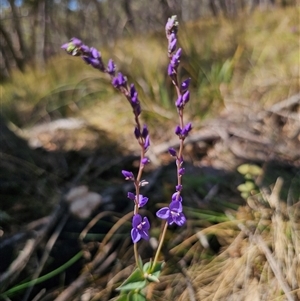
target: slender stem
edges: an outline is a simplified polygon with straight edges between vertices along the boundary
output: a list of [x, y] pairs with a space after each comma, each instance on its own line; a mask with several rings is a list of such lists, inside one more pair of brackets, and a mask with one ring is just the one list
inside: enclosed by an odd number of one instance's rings
[[154, 260], [152, 266], [151, 271], [154, 268], [158, 260], [159, 255], [164, 241], [168, 225], [168, 224], [165, 220], [165, 222], [162, 234], [160, 238], [159, 244], [157, 249], [156, 252]]
[[136, 266], [139, 267], [138, 252], [137, 243], [134, 243], [134, 252], [135, 258]]

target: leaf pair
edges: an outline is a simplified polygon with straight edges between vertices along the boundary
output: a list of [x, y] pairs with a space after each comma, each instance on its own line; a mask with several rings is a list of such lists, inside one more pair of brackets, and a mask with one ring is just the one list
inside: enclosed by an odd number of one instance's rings
[[116, 289], [121, 292], [121, 294], [117, 301], [145, 301], [147, 300], [142, 290], [151, 282], [159, 282], [159, 279], [158, 279], [164, 265], [164, 262], [158, 262], [153, 265], [151, 261], [143, 264], [139, 257], [139, 267], [133, 271], [133, 273]]

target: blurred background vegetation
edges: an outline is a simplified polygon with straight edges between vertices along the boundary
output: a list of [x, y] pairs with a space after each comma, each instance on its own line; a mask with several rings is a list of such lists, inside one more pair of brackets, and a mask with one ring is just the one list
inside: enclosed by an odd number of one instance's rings
[[[149, 123], [165, 125], [174, 118], [175, 109], [173, 108], [174, 92], [166, 74], [167, 58], [164, 31], [165, 20], [172, 14], [177, 14], [180, 22], [179, 42], [184, 52], [181, 65], [180, 76], [184, 78], [190, 76], [192, 80], [193, 105], [188, 109], [191, 118], [203, 118], [220, 112], [226, 104], [226, 99], [241, 104], [246, 100], [258, 105], [272, 104], [293, 94], [299, 90], [299, 10], [295, 0], [263, 0], [219, 1], [215, 0], [190, 1], [162, 0], [152, 1], [151, 5], [146, 1], [61, 1], [15, 1], [2, 1], [0, 26], [1, 64], [1, 113], [17, 127], [25, 127], [62, 117], [83, 116], [93, 124], [110, 129], [109, 120], [129, 109], [119, 104], [119, 97], [110, 86], [105, 75], [86, 67], [79, 59], [67, 57], [59, 47], [74, 36], [83, 40], [85, 44], [96, 47], [102, 52], [104, 62], [112, 57], [117, 64], [118, 69], [128, 76], [138, 87], [146, 119]], [[100, 114], [105, 106], [106, 114]]]

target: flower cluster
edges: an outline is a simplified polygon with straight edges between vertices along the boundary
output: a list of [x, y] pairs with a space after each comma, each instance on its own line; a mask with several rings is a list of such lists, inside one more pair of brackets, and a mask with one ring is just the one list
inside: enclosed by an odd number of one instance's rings
[[140, 193], [141, 188], [149, 183], [141, 178], [145, 165], [150, 162], [146, 154], [150, 146], [150, 142], [149, 133], [147, 125], [141, 125], [140, 121], [141, 107], [138, 92], [133, 84], [128, 85], [127, 78], [122, 73], [117, 71], [116, 65], [112, 59], [109, 59], [107, 65], [104, 64], [101, 54], [96, 48], [84, 45], [82, 41], [77, 38], [73, 38], [61, 47], [70, 55], [81, 57], [85, 63], [102, 72], [107, 74], [110, 78], [112, 86], [125, 96], [131, 107], [134, 115], [135, 124], [133, 134], [140, 147], [140, 160], [137, 175], [128, 170], [122, 170], [122, 174], [127, 181], [131, 181], [134, 185], [136, 191], [127, 193], [127, 197], [133, 202], [134, 206], [132, 221], [131, 238], [134, 245], [134, 253], [137, 268], [117, 290], [121, 291], [119, 301], [131, 298], [142, 300], [147, 300], [142, 290], [151, 282], [159, 282], [158, 278], [162, 270], [164, 263], [159, 261], [159, 257], [165, 237], [168, 226], [175, 224], [182, 227], [186, 222], [186, 218], [183, 212], [182, 183], [182, 178], [185, 173], [183, 154], [184, 141], [192, 129], [192, 124], [189, 122], [185, 123], [183, 119], [183, 111], [190, 98], [189, 86], [190, 82], [190, 78], [184, 80], [180, 82], [178, 78], [178, 70], [182, 53], [182, 48], [177, 49], [177, 42], [178, 22], [176, 16], [172, 16], [168, 21], [165, 28], [168, 41], [168, 53], [169, 61], [167, 72], [171, 79], [177, 93], [177, 98], [175, 102], [179, 119], [179, 123], [175, 128], [175, 133], [179, 139], [179, 149], [169, 148], [170, 155], [175, 158], [177, 169], [177, 182], [175, 186], [175, 191], [172, 196], [169, 205], [160, 209], [156, 212], [156, 216], [165, 221], [164, 225], [154, 259], [144, 264], [138, 254], [138, 247], [137, 243], [142, 239], [149, 240], [149, 236], [150, 224], [148, 218], [140, 214], [139, 210], [149, 202], [149, 198]]
[[177, 42], [178, 22], [176, 16], [172, 16], [168, 21], [165, 28], [166, 34], [168, 41], [168, 55], [169, 57], [168, 74], [171, 78], [177, 92], [177, 99], [175, 103], [177, 110], [180, 124], [175, 127], [175, 134], [180, 138], [180, 147], [178, 153], [174, 148], [170, 148], [169, 151], [170, 155], [176, 158], [177, 172], [177, 180], [176, 191], [173, 195], [170, 203], [168, 207], [162, 208], [156, 212], [156, 216], [167, 221], [168, 225], [176, 224], [181, 227], [187, 221], [183, 213], [181, 190], [182, 190], [182, 177], [186, 171], [183, 165], [184, 162], [182, 153], [184, 140], [188, 135], [192, 128], [192, 124], [190, 122], [184, 125], [183, 116], [183, 111], [190, 98], [189, 86], [190, 82], [190, 77], [179, 84], [178, 81], [178, 74], [177, 70], [179, 65], [182, 52], [181, 48], [177, 49]]
[[122, 173], [126, 180], [133, 181], [136, 190], [135, 194], [128, 192], [128, 198], [134, 201], [135, 206], [134, 209], [134, 215], [132, 221], [132, 229], [131, 233], [132, 241], [136, 244], [141, 238], [145, 239], [149, 239], [149, 236], [148, 232], [150, 228], [150, 224], [147, 218], [138, 214], [138, 209], [144, 206], [148, 202], [148, 198], [139, 193], [141, 187], [147, 185], [147, 181], [141, 179], [143, 169], [146, 164], [149, 163], [149, 159], [145, 155], [150, 145], [149, 131], [146, 125], [141, 126], [140, 124], [139, 117], [141, 113], [141, 106], [135, 86], [132, 84], [128, 88], [127, 78], [120, 72], [116, 73], [116, 66], [112, 59], [109, 59], [106, 67], [103, 61], [101, 54], [96, 48], [84, 45], [82, 41], [77, 38], [73, 38], [68, 42], [61, 46], [69, 55], [75, 56], [79, 56], [88, 64], [102, 72], [107, 73], [110, 77], [112, 86], [121, 92], [126, 97], [132, 108], [134, 115], [136, 124], [134, 130], [134, 135], [138, 142], [141, 148], [140, 163], [139, 171], [137, 177], [130, 171], [123, 170]]

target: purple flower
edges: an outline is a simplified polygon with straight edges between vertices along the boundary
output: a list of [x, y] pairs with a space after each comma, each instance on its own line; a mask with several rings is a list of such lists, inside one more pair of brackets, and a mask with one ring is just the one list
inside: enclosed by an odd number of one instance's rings
[[182, 185], [176, 185], [176, 191], [179, 192], [182, 190]]
[[80, 51], [81, 49], [82, 53], [86, 55], [87, 54], [90, 52], [90, 48], [86, 45], [84, 45], [84, 44], [80, 46]]
[[133, 83], [132, 85], [131, 83], [130, 88], [130, 97], [132, 104], [135, 104], [139, 102], [138, 98], [138, 94]]
[[148, 217], [145, 217], [142, 219], [141, 215], [137, 214], [133, 215], [132, 224], [131, 236], [133, 243], [136, 243], [142, 238], [146, 240], [149, 240], [149, 236], [148, 232], [150, 228], [150, 224], [147, 218]]
[[140, 208], [144, 206], [145, 206], [148, 201], [148, 198], [143, 196], [144, 195], [139, 195], [138, 203], [138, 207]]
[[177, 155], [177, 153], [175, 149], [173, 148], [169, 148], [169, 150], [168, 150], [171, 156], [176, 157]]
[[90, 48], [82, 43], [82, 41], [77, 38], [72, 38], [70, 41], [70, 42], [64, 44], [60, 47], [63, 49], [69, 54], [73, 56], [85, 56], [89, 57], [90, 55]]
[[[144, 195], [139, 195], [138, 202], [138, 208], [142, 208], [141, 207], [145, 206], [148, 201], [148, 198], [143, 196]], [[135, 199], [137, 199], [135, 194], [131, 192], [128, 192], [127, 196], [130, 200], [135, 201], [137, 200]]]
[[183, 137], [187, 137], [192, 128], [192, 125], [190, 121], [189, 123], [185, 125], [185, 126], [181, 132], [181, 134]]
[[173, 76], [176, 72], [173, 66], [171, 65], [173, 64], [169, 64], [168, 67], [168, 74], [169, 76]]
[[181, 135], [181, 129], [179, 125], [177, 125], [175, 129], [175, 134], [179, 136]]
[[134, 84], [131, 84], [130, 87], [130, 99], [131, 105], [133, 109], [135, 115], [138, 116], [140, 115], [141, 111], [140, 103], [138, 97], [138, 93], [135, 88]]
[[189, 78], [187, 79], [181, 83], [181, 85], [180, 89], [182, 94], [188, 90], [191, 79], [192, 78]]
[[135, 199], [135, 194], [131, 192], [128, 192], [127, 197], [132, 200], [134, 201]]
[[189, 100], [190, 98], [190, 92], [187, 90], [183, 95], [182, 97], [184, 106]]
[[159, 218], [167, 220], [168, 225], [173, 225], [171, 224], [175, 223], [179, 226], [183, 226], [186, 221], [186, 219], [183, 213], [182, 212], [183, 208], [182, 207], [182, 203], [179, 201], [172, 201], [168, 207], [161, 208], [156, 214]]
[[184, 102], [183, 97], [181, 94], [177, 99], [175, 103], [176, 107], [179, 108], [183, 108], [184, 106]]
[[70, 38], [72, 39], [70, 40], [73, 45], [77, 47], [79, 47], [83, 45], [82, 41], [79, 39], [75, 37], [72, 37], [74, 38]]
[[126, 76], [125, 78], [121, 72], [119, 72], [118, 75], [113, 78], [112, 83], [112, 84], [115, 88], [126, 87], [127, 81]]
[[151, 161], [146, 157], [144, 157], [141, 161], [142, 164], [145, 165], [149, 163]]
[[112, 59], [109, 59], [107, 66], [107, 74], [108, 72], [111, 76], [115, 76], [116, 66], [114, 63]]
[[173, 17], [168, 18], [168, 20], [165, 27], [166, 35], [168, 38], [172, 33], [176, 34], [178, 30], [178, 25], [177, 16], [175, 15], [171, 16]]
[[150, 145], [150, 139], [149, 134], [145, 139], [144, 146], [144, 150], [147, 151]]
[[136, 126], [134, 130], [134, 134], [137, 140], [138, 139], [139, 139], [141, 135], [139, 128]]
[[143, 129], [141, 134], [143, 138], [145, 138], [149, 135], [149, 131], [148, 130], [147, 125], [144, 124]]
[[122, 170], [122, 173], [125, 178], [125, 180], [130, 180], [134, 181], [134, 176], [132, 172], [124, 170]]
[[178, 191], [176, 192], [172, 195], [172, 201], [177, 201], [182, 202], [182, 198]]
[[178, 173], [180, 176], [184, 175], [185, 171], [185, 168], [180, 168], [178, 172]]
[[170, 63], [172, 66], [173, 67], [176, 69], [178, 66], [179, 65], [182, 52], [182, 50], [180, 47], [173, 56]]
[[70, 43], [69, 42], [64, 44], [61, 46], [61, 49], [67, 50], [67, 48], [68, 48]]
[[96, 48], [92, 47], [89, 49], [87, 46], [83, 45], [80, 48], [82, 57], [85, 62], [95, 68], [104, 72], [105, 70], [105, 68], [103, 64], [101, 54]]
[[177, 41], [176, 37], [175, 39], [174, 39], [171, 41], [169, 41], [168, 50], [169, 54], [173, 53], [176, 49]]

